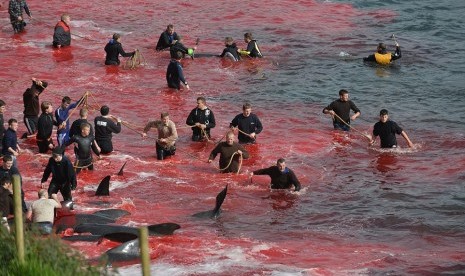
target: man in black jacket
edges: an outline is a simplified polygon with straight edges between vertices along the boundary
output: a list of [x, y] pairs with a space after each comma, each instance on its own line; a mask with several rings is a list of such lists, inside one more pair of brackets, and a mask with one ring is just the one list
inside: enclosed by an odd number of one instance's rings
[[24, 112], [23, 110], [24, 118], [24, 122], [28, 131], [28, 134], [24, 134], [21, 138], [25, 138], [29, 135], [35, 134], [37, 130], [38, 119], [40, 111], [39, 99], [39, 95], [43, 92], [48, 85], [48, 83], [44, 81], [39, 80], [35, 78], [32, 78], [32, 84], [30, 88], [27, 88], [23, 94]]
[[121, 38], [120, 34], [115, 33], [112, 38], [107, 44], [104, 49], [106, 53], [106, 56], [105, 65], [118, 65], [120, 64], [119, 55], [123, 56], [124, 57], [130, 57], [134, 55], [135, 51], [127, 53], [123, 50], [122, 44], [120, 42]]
[[289, 189], [292, 185], [295, 187], [295, 191], [298, 191], [302, 188], [299, 181], [292, 170], [286, 167], [285, 160], [281, 157], [277, 162], [276, 166], [272, 166], [268, 168], [257, 170], [250, 173], [250, 176], [257, 175], [267, 175], [271, 177], [271, 189]]
[[192, 126], [192, 132], [193, 130], [192, 139], [194, 141], [200, 141], [204, 139], [208, 139], [211, 137], [210, 133], [210, 129], [216, 126], [215, 118], [213, 113], [206, 105], [206, 99], [203, 97], [197, 97], [197, 107], [192, 110], [189, 115], [186, 121], [186, 125]]
[[157, 51], [161, 51], [175, 44], [178, 40], [178, 36], [174, 30], [174, 26], [171, 24], [169, 24], [164, 32], [160, 35], [156, 48]]
[[263, 129], [261, 122], [256, 114], [252, 114], [252, 107], [250, 103], [245, 103], [243, 106], [243, 113], [239, 114], [234, 118], [230, 124], [230, 128], [237, 128], [239, 133], [238, 132], [238, 137], [239, 143], [255, 143], [257, 138], [257, 134], [259, 134]]
[[63, 153], [63, 149], [59, 147], [54, 149], [52, 154], [45, 169], [41, 180], [41, 184], [42, 188], [45, 188], [45, 183], [51, 174], [53, 175], [48, 190], [48, 195], [56, 194], [59, 190], [63, 197], [64, 201], [72, 201], [71, 190], [75, 190], [77, 185], [76, 174], [74, 168], [71, 162]]
[[101, 116], [97, 116], [94, 120], [95, 130], [95, 139], [101, 150], [100, 153], [104, 154], [113, 152], [112, 137], [112, 133], [116, 133], [116, 134], [121, 132], [121, 119], [117, 118], [116, 119], [116, 125], [114, 121], [115, 119], [112, 115], [108, 114], [110, 110], [108, 106], [103, 105], [100, 110]]
[[[334, 129], [346, 131], [350, 131], [350, 122], [356, 119], [361, 114], [359, 109], [357, 107], [349, 98], [349, 92], [342, 88], [339, 92], [339, 99], [334, 101], [322, 110], [324, 114], [329, 114], [332, 116], [333, 124]], [[350, 110], [354, 111], [354, 115], [350, 116]]]

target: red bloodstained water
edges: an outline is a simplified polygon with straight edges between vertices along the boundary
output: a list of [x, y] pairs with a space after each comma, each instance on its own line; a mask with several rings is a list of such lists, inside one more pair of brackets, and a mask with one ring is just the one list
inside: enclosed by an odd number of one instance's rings
[[[323, 106], [298, 99], [289, 102], [289, 96], [271, 100], [266, 91], [256, 91], [270, 80], [269, 76], [281, 73], [282, 65], [273, 56], [287, 50], [285, 40], [315, 37], [321, 40], [342, 36], [364, 26], [354, 23], [356, 17], [375, 18], [387, 23], [397, 15], [389, 9], [361, 11], [348, 4], [313, 1], [279, 1], [243, 2], [203, 1], [188, 2], [106, 1], [28, 1], [34, 18], [28, 21], [25, 34], [13, 35], [7, 20], [3, 20], [0, 36], [2, 70], [0, 74], [1, 99], [7, 102], [6, 120], [11, 117], [22, 119], [22, 94], [33, 76], [50, 82], [49, 86], [40, 97], [41, 101], [51, 101], [55, 109], [66, 94], [76, 101], [86, 92], [90, 92], [91, 120], [98, 115], [98, 107], [106, 103], [112, 113], [130, 124], [113, 138], [115, 152], [95, 162], [95, 171], [82, 171], [78, 177], [78, 188], [73, 194], [77, 213], [92, 213], [102, 209], [117, 208], [129, 211], [130, 215], [118, 219], [117, 224], [135, 226], [172, 222], [182, 225], [173, 236], [150, 237], [149, 243], [152, 265], [161, 273], [175, 266], [179, 272], [222, 275], [284, 272], [317, 275], [357, 274], [369, 271], [403, 271], [413, 262], [432, 266], [452, 260], [463, 260], [463, 250], [456, 245], [442, 246], [455, 239], [447, 235], [421, 238], [408, 232], [429, 228], [427, 224], [416, 218], [403, 219], [402, 213], [390, 216], [394, 211], [363, 201], [409, 200], [409, 194], [391, 191], [391, 185], [412, 182], [411, 172], [431, 169], [426, 157], [416, 152], [401, 154], [367, 149], [365, 137], [353, 133], [332, 132], [330, 119], [321, 115]], [[265, 127], [256, 144], [246, 146], [252, 157], [243, 161], [241, 174], [220, 174], [207, 160], [210, 152], [226, 133], [233, 117], [241, 112], [242, 103], [251, 100], [253, 109]], [[200, 57], [181, 61], [191, 90], [175, 91], [166, 87], [165, 75], [170, 53], [153, 51], [157, 40], [168, 23], [175, 23], [175, 31], [183, 35], [185, 45], [193, 47], [196, 37], [200, 39], [197, 51]], [[139, 135], [148, 120], [157, 119], [165, 110], [177, 125], [179, 136], [176, 155], [163, 161], [156, 160], [154, 140], [150, 138], [143, 140]], [[34, 200], [49, 155], [37, 154], [35, 139], [21, 140], [24, 151], [18, 159], [27, 201]], [[197, 96], [205, 96], [216, 117], [217, 125], [209, 142], [195, 143], [190, 141], [191, 130], [185, 125], [186, 116], [194, 108]], [[240, 48], [246, 47], [241, 35], [250, 30], [259, 41], [270, 41], [259, 45], [266, 58], [235, 63], [199, 54], [221, 54], [224, 36], [233, 36]], [[303, 185], [302, 192], [270, 191], [268, 176], [254, 176], [251, 181], [248, 172], [273, 165], [278, 157], [284, 157]], [[147, 64], [133, 70], [104, 65], [104, 46], [115, 32], [121, 33], [124, 50], [140, 49]], [[72, 47], [57, 49], [51, 47], [53, 28], [63, 11], [71, 14]], [[75, 242], [70, 244], [91, 259], [97, 258], [117, 243], [106, 241], [102, 243]], [[194, 213], [213, 209], [216, 195], [227, 185], [228, 192], [220, 218], [215, 220], [193, 218]], [[110, 197], [94, 197], [98, 183], [105, 175], [111, 175]], [[447, 173], [458, 173], [465, 164], [464, 157], [456, 156]], [[432, 179], [438, 181], [445, 177], [441, 169], [432, 170]], [[457, 141], [440, 147], [464, 147], [464, 142]], [[360, 123], [361, 130], [367, 133], [372, 123]], [[117, 172], [126, 161], [124, 175], [118, 177]], [[434, 251], [434, 256], [424, 257], [424, 250]], [[414, 183], [406, 186], [414, 191], [419, 187]], [[75, 160], [70, 146], [66, 154]], [[19, 136], [26, 130], [20, 122]], [[379, 218], [372, 209], [379, 207]], [[157, 137], [153, 129], [148, 137]]]

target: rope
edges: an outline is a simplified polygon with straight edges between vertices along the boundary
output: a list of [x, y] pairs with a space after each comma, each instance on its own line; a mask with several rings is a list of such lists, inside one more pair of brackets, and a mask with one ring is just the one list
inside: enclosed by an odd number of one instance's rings
[[[78, 101], [78, 103], [76, 107], [80, 106], [81, 104], [84, 100], [85, 99], [87, 99], [88, 93], [89, 92], [85, 92], [84, 96]], [[67, 122], [72, 115], [77, 109], [78, 108], [74, 108], [68, 115], [68, 117], [62, 122]]]
[[90, 163], [90, 164], [83, 166], [78, 166], [79, 162], [79, 160], [76, 160], [74, 166], [72, 166], [76, 169], [82, 169], [87, 168], [92, 165], [93, 165], [93, 161], [91, 162]]
[[138, 67], [140, 65], [146, 65], [146, 60], [138, 49], [137, 48], [134, 54], [134, 55], [127, 59], [125, 65], [122, 67], [125, 69], [134, 69]]
[[[219, 166], [214, 165], [214, 167], [221, 171], [226, 170], [232, 163], [233, 159], [236, 154], [240, 154], [236, 151], [231, 157], [228, 164], [224, 168], [220, 168]], [[243, 159], [241, 154], [239, 159], [239, 163], [238, 172], [237, 170], [236, 174], [239, 174], [242, 164], [242, 161]]]
[[371, 141], [372, 140], [371, 137], [370, 137], [362, 132], [356, 129], [349, 124], [345, 122], [342, 118], [335, 113], [334, 114], [335, 118], [336, 117], [347, 126], [351, 129], [355, 131], [360, 134], [366, 138]]
[[241, 130], [237, 127], [237, 130], [241, 133], [248, 136], [249, 137], [254, 140], [256, 140], [256, 138], [251, 136], [251, 135]]

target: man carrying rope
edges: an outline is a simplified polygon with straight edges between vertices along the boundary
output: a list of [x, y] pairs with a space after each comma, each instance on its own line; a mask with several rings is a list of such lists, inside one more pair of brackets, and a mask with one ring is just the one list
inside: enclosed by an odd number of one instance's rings
[[123, 56], [124, 57], [133, 57], [136, 52], [136, 50], [132, 52], [126, 53], [123, 49], [121, 42], [121, 35], [117, 33], [115, 33], [112, 38], [107, 44], [104, 49], [106, 53], [105, 65], [118, 65], [120, 64], [119, 55]]
[[204, 139], [210, 139], [211, 135], [210, 134], [210, 129], [216, 126], [215, 118], [213, 113], [206, 105], [206, 99], [203, 97], [197, 97], [197, 107], [192, 110], [186, 120], [186, 124], [192, 127], [193, 134], [192, 135], [192, 141], [201, 141]]
[[48, 188], [48, 195], [56, 194], [59, 190], [63, 197], [64, 201], [72, 201], [71, 190], [75, 189], [77, 185], [76, 174], [74, 170], [73, 166], [71, 162], [63, 153], [63, 149], [59, 147], [54, 149], [52, 154], [44, 171], [41, 181], [41, 189], [45, 188], [45, 184], [51, 173], [53, 176]]
[[113, 150], [112, 137], [112, 133], [117, 134], [121, 132], [121, 119], [113, 116], [109, 114], [110, 110], [108, 106], [103, 105], [100, 110], [101, 116], [97, 116], [94, 120], [95, 130], [95, 139], [100, 147], [101, 149], [101, 153], [104, 154], [111, 153]]
[[166, 111], [161, 114], [161, 120], [149, 121], [145, 127], [141, 135], [144, 139], [147, 135], [147, 132], [152, 128], [156, 128], [158, 132], [158, 138], [156, 141], [156, 152], [158, 160], [162, 160], [169, 156], [174, 155], [176, 150], [175, 142], [178, 137], [176, 127], [173, 121], [169, 120], [169, 115]]
[[62, 102], [59, 108], [55, 110], [55, 114], [56, 120], [59, 126], [57, 133], [57, 139], [59, 147], [66, 144], [69, 139], [70, 124], [69, 121], [70, 114], [70, 110], [78, 106], [83, 100], [85, 96], [76, 102], [71, 104], [71, 99], [67, 96], [62, 98]]
[[[332, 116], [334, 129], [337, 129], [345, 131], [350, 131], [350, 120], [355, 120], [361, 114], [359, 109], [356, 106], [349, 98], [349, 94], [347, 90], [341, 89], [339, 92], [339, 99], [334, 101], [329, 105], [323, 109], [323, 114], [329, 114]], [[351, 108], [355, 114], [350, 117], [350, 112]]]
[[219, 166], [222, 173], [228, 173], [232, 172], [237, 173], [240, 169], [240, 164], [241, 158], [245, 159], [249, 158], [249, 153], [245, 150], [243, 146], [236, 142], [234, 132], [230, 131], [226, 134], [226, 141], [218, 144], [212, 151], [208, 160], [208, 164], [212, 162], [219, 153], [220, 155]]
[[245, 103], [243, 106], [243, 113], [239, 114], [234, 118], [230, 124], [230, 128], [237, 128], [239, 133], [238, 134], [238, 139], [240, 144], [255, 143], [258, 135], [263, 129], [261, 122], [256, 114], [252, 114], [252, 107], [250, 103]]
[[94, 136], [90, 134], [90, 124], [86, 123], [81, 123], [81, 134], [75, 135], [68, 141], [66, 145], [70, 145], [70, 144], [74, 143], [74, 151], [76, 155], [76, 161], [75, 163], [76, 173], [80, 173], [81, 169], [87, 168], [89, 170], [93, 170], [93, 165], [92, 150], [100, 159], [100, 152], [101, 150], [94, 138]]
[[299, 191], [301, 189], [301, 185], [294, 172], [285, 165], [285, 159], [279, 158], [275, 166], [270, 166], [272, 167], [256, 170], [250, 173], [251, 179], [255, 175], [266, 175], [270, 176], [271, 180], [271, 189], [289, 189], [292, 185], [295, 187], [295, 191]]

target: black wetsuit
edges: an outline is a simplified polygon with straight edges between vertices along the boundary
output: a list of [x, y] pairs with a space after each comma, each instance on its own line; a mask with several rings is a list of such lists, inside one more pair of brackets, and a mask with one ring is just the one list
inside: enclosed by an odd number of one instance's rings
[[[353, 113], [361, 112], [351, 100], [346, 101], [342, 101], [338, 98], [322, 110], [324, 114], [324, 110], [332, 110], [342, 119], [348, 124], [350, 124], [350, 111], [351, 109], [355, 112]], [[333, 121], [333, 125], [335, 129], [338, 129], [349, 130], [349, 127], [348, 127], [335, 116], [334, 115]]]
[[123, 49], [121, 43], [111, 39], [107, 44], [104, 49], [106, 53], [106, 56], [105, 65], [118, 65], [120, 64], [119, 55], [123, 56], [124, 57], [130, 57], [134, 55], [135, 54], [134, 50], [133, 52], [126, 53]]
[[94, 129], [92, 125], [92, 124], [89, 123], [87, 119], [83, 119], [81, 118], [76, 120], [72, 123], [69, 134], [70, 138], [71, 137], [78, 134], [81, 134], [81, 124], [83, 123], [87, 123], [90, 127], [90, 135], [94, 135]]
[[242, 131], [238, 133], [238, 137], [239, 143], [255, 143], [256, 139], [254, 139], [242, 133], [243, 132], [249, 134], [253, 133], [258, 134], [263, 130], [263, 128], [258, 116], [252, 113], [247, 117], [245, 117], [242, 112], [236, 116], [232, 121], [230, 125], [231, 126], [235, 127], [239, 127], [237, 128]]
[[286, 167], [282, 173], [277, 166], [270, 166], [272, 167], [257, 170], [252, 173], [258, 175], [267, 175], [271, 177], [271, 189], [287, 189], [294, 185], [295, 187], [295, 191], [300, 191], [301, 187], [300, 183], [292, 170]]
[[121, 122], [116, 123], [112, 119], [100, 116], [94, 118], [95, 130], [95, 139], [101, 150], [101, 153], [105, 154], [113, 151], [112, 138], [112, 133], [116, 133], [116, 134], [121, 132]]
[[403, 131], [401, 127], [400, 127], [393, 121], [388, 120], [386, 123], [384, 123], [380, 121], [375, 124], [373, 130], [373, 135], [374, 137], [379, 136], [380, 138], [381, 144], [381, 148], [389, 148], [396, 147], [397, 145], [396, 134], [400, 135]]
[[182, 53], [182, 56], [184, 59], [185, 55], [188, 55], [188, 48], [184, 46], [181, 42], [178, 41], [173, 45], [170, 48], [170, 54], [171, 58], [175, 59], [176, 57], [176, 52], [178, 52], [178, 51]]
[[178, 40], [178, 36], [175, 31], [171, 36], [167, 31], [164, 31], [160, 36], [156, 46], [156, 50], [159, 51], [163, 50], [170, 47], [173, 40]]
[[24, 122], [28, 131], [29, 135], [34, 134], [37, 130], [38, 119], [40, 111], [39, 96], [44, 90], [48, 86], [48, 82], [42, 81], [42, 86], [36, 84], [33, 80], [31, 87], [27, 89], [23, 94], [23, 98], [24, 110], [23, 112], [24, 116]]
[[246, 51], [247, 50], [250, 54], [249, 53], [249, 57], [256, 58], [261, 58], [263, 57], [260, 50], [259, 51], [258, 45], [256, 41], [257, 40], [252, 40], [248, 43]]
[[[186, 120], [186, 124], [189, 125], [195, 125], [196, 123], [205, 124], [206, 126], [205, 133], [209, 136], [205, 138], [209, 138], [211, 137], [210, 133], [210, 129], [215, 127], [216, 125], [215, 118], [213, 113], [208, 107], [203, 110], [199, 108], [194, 108], [190, 113], [187, 119]], [[204, 139], [204, 135], [202, 131], [199, 127], [192, 127], [193, 134], [192, 135], [192, 140], [194, 141], [198, 141], [202, 140], [203, 137]]]
[[238, 49], [235, 43], [226, 46], [223, 51], [220, 57], [224, 57], [227, 53], [229, 53], [234, 57], [235, 61], [239, 61], [240, 59], [240, 55], [238, 53]]
[[[398, 59], [402, 57], [400, 47], [398, 46], [396, 46], [396, 49], [394, 53], [391, 53], [391, 61], [397, 60]], [[366, 57], [365, 58], [364, 56], [363, 61], [373, 62], [376, 62], [375, 54], [373, 54]]]
[[27, 207], [25, 202], [24, 199], [24, 192], [22, 188], [22, 178], [18, 169], [17, 168], [12, 166], [9, 170], [4, 168], [3, 166], [0, 166], [0, 179], [7, 176], [8, 177], [12, 178], [13, 175], [19, 175], [20, 177], [21, 195], [22, 204], [22, 208], [23, 212], [25, 212], [27, 211]]
[[42, 113], [38, 121], [38, 129], [36, 137], [37, 143], [39, 149], [39, 153], [47, 153], [49, 149], [49, 145], [54, 143], [53, 142], [51, 136], [52, 136], [53, 126], [58, 126], [58, 124], [54, 119], [52, 114], [44, 113]]
[[168, 87], [178, 89], [179, 91], [181, 84], [180, 86], [181, 81], [184, 85], [187, 85], [187, 82], [184, 77], [183, 73], [183, 69], [179, 61], [176, 60], [172, 58], [167, 68], [166, 77]]
[[50, 158], [42, 176], [41, 183], [46, 182], [52, 172], [53, 176], [48, 189], [48, 193], [51, 197], [51, 195], [60, 191], [63, 197], [64, 201], [72, 200], [71, 191], [75, 189], [77, 185], [76, 174], [73, 166], [70, 160], [63, 154], [61, 162], [56, 162], [53, 157]]
[[89, 135], [84, 137], [80, 134], [72, 136], [66, 145], [75, 144], [74, 151], [76, 155], [76, 173], [79, 173], [82, 168], [88, 168], [89, 170], [93, 170], [92, 150], [98, 156], [100, 155], [95, 144], [93, 135]]

